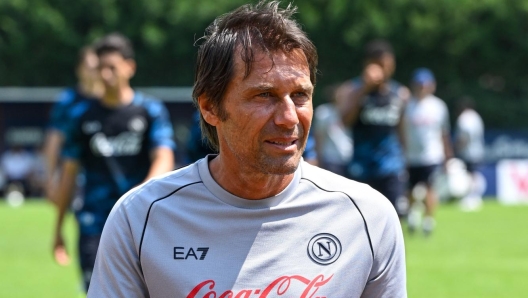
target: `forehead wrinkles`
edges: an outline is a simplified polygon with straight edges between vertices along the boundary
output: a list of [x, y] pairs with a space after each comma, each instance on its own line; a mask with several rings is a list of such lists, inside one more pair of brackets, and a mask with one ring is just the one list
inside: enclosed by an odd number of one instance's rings
[[[255, 51], [252, 57], [252, 61], [244, 61], [243, 55], [239, 50], [235, 56], [234, 63], [235, 76], [241, 80], [245, 80], [255, 76], [260, 78], [264, 77], [274, 69], [279, 68], [280, 72], [288, 78], [292, 78], [302, 76], [309, 76], [310, 72], [307, 60], [302, 50], [300, 49], [294, 49], [294, 50], [287, 52], [280, 50], [272, 52]], [[251, 63], [251, 67], [248, 74], [247, 72], [246, 74], [248, 63]], [[258, 69], [259, 73], [254, 72]]]

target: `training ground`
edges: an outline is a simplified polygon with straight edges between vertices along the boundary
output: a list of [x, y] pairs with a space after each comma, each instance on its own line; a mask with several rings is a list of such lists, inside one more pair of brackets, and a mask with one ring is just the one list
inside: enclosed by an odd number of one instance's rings
[[[412, 236], [405, 233], [407, 261], [408, 287], [409, 297], [445, 298], [494, 297], [528, 297], [528, 206], [503, 206], [492, 200], [487, 200], [482, 210], [474, 213], [463, 213], [454, 204], [440, 206], [437, 216], [437, 229], [428, 239], [418, 233]], [[0, 198], [0, 297], [21, 298], [35, 297], [44, 298], [77, 298], [82, 297], [76, 259], [67, 267], [60, 267], [52, 261], [52, 233], [54, 221], [54, 211], [52, 206], [42, 200], [27, 200], [22, 206], [15, 208], [9, 206]], [[75, 251], [76, 239], [74, 219], [69, 215], [66, 227], [66, 235], [70, 253]]]

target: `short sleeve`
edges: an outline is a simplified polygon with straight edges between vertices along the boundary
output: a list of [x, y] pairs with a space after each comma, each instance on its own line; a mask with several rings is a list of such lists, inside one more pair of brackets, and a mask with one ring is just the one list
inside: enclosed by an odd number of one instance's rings
[[67, 127], [68, 108], [69, 109], [75, 100], [75, 91], [72, 89], [66, 89], [57, 96], [57, 101], [52, 107], [49, 117], [49, 121], [48, 126], [49, 129], [57, 130], [64, 134]]
[[361, 297], [391, 298], [400, 298], [407, 297], [406, 282], [406, 268], [404, 242], [399, 221], [396, 221], [386, 226], [382, 238], [383, 240], [379, 244], [377, 251], [375, 251], [375, 263], [372, 274], [374, 274], [368, 282]]
[[138, 253], [135, 245], [133, 239], [130, 220], [126, 212], [126, 208], [119, 202], [113, 209], [105, 224], [97, 254], [95, 265], [87, 297], [101, 298], [122, 297], [149, 297], [148, 291], [143, 276]]
[[176, 145], [173, 138], [174, 136], [172, 125], [170, 121], [169, 113], [164, 104], [158, 101], [151, 101], [147, 107], [149, 115], [151, 118], [151, 127], [149, 135], [151, 147], [150, 149], [161, 147], [167, 147], [176, 150]]
[[362, 210], [366, 217], [372, 241], [373, 253], [373, 262], [370, 274], [361, 297], [366, 298], [402, 298], [407, 297], [406, 278], [406, 266], [404, 240], [401, 225], [397, 214], [391, 203], [387, 199], [377, 192], [372, 194], [371, 201], [375, 197], [381, 198], [377, 204], [363, 205]]
[[90, 101], [86, 100], [69, 107], [64, 115], [63, 124], [63, 132], [65, 137], [65, 141], [62, 149], [61, 156], [64, 158], [79, 160], [82, 153], [81, 132], [81, 119], [82, 115], [86, 112], [90, 105]]

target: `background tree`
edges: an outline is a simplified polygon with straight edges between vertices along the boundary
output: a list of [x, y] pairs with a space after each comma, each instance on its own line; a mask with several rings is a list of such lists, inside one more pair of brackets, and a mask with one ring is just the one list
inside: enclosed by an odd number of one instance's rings
[[[456, 101], [461, 95], [469, 95], [475, 98], [477, 105], [489, 127], [528, 127], [528, 119], [525, 115], [528, 110], [528, 72], [523, 65], [528, 65], [528, 3], [523, 0], [323, 0], [304, 0], [293, 3], [299, 7], [298, 19], [318, 47], [320, 58], [320, 75], [315, 100], [317, 105], [324, 100], [321, 90], [327, 85], [354, 77], [361, 72], [362, 46], [370, 39], [382, 37], [392, 42], [395, 48], [398, 65], [396, 78], [406, 84], [414, 67], [430, 67], [438, 77], [438, 93], [452, 109]], [[193, 82], [196, 47], [194, 43], [203, 33], [206, 26], [217, 16], [247, 2], [239, 0], [40, 0], [0, 0], [0, 86], [61, 86], [74, 84], [73, 66], [78, 48], [109, 32], [119, 31], [131, 38], [136, 48], [139, 71], [133, 82], [137, 86], [190, 86]]]

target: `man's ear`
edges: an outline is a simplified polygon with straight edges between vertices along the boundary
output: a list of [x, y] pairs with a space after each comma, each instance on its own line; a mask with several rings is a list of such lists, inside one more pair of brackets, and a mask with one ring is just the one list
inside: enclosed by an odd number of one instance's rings
[[130, 74], [129, 72], [130, 79], [131, 78], [135, 75], [137, 66], [136, 61], [133, 59], [127, 59], [126, 61], [129, 67]]
[[218, 117], [213, 105], [205, 94], [203, 94], [198, 97], [198, 105], [203, 118], [208, 124], [212, 126], [216, 126], [220, 121], [220, 118]]

